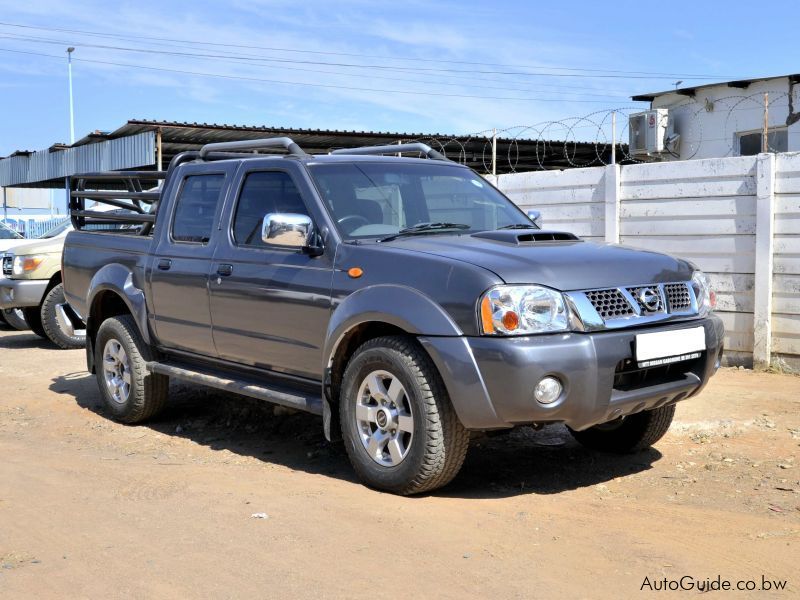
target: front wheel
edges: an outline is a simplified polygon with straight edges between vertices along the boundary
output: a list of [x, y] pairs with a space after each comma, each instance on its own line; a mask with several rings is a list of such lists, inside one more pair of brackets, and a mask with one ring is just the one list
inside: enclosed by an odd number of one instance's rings
[[22, 309], [25, 320], [32, 332], [43, 339], [49, 339], [44, 329], [41, 317], [41, 310], [39, 306], [35, 306], [33, 307], [26, 307]]
[[412, 337], [393, 336], [378, 338], [364, 343], [351, 358], [344, 373], [340, 398], [340, 419], [346, 451], [357, 474], [364, 483], [372, 487], [403, 495], [427, 492], [445, 485], [453, 479], [461, 468], [468, 448], [469, 434], [458, 420], [440, 376], [430, 359]]
[[675, 411], [675, 405], [671, 404], [654, 410], [642, 412], [624, 417], [614, 421], [592, 427], [583, 431], [569, 430], [573, 437], [584, 446], [599, 451], [619, 453], [628, 453], [646, 449], [653, 445], [665, 435], [671, 425]]
[[47, 293], [42, 303], [41, 312], [41, 324], [48, 338], [61, 349], [76, 349], [83, 348], [85, 344], [85, 330], [82, 324], [80, 329], [76, 328], [76, 323], [81, 321], [67, 303], [64, 294], [63, 284], [59, 283]]

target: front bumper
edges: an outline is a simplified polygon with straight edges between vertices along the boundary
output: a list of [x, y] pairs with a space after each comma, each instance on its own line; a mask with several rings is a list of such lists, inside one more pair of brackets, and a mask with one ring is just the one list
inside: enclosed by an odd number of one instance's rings
[[[626, 415], [660, 407], [696, 395], [716, 370], [722, 352], [724, 328], [720, 319], [713, 314], [707, 318], [652, 327], [590, 333], [570, 333], [523, 337], [425, 337], [419, 338], [441, 373], [455, 409], [463, 425], [469, 429], [493, 429], [528, 423], [562, 422], [574, 429], [580, 430]], [[635, 335], [643, 333], [687, 328], [701, 326], [705, 329], [706, 349], [700, 358], [671, 365], [667, 370], [654, 370], [642, 381], [626, 373], [625, 361], [633, 360]], [[533, 390], [537, 382], [546, 375], [557, 376], [564, 385], [564, 392], [553, 404], [543, 406], [533, 399]]]
[[19, 308], [37, 306], [41, 303], [49, 282], [48, 280], [28, 280], [0, 278], [0, 309]]

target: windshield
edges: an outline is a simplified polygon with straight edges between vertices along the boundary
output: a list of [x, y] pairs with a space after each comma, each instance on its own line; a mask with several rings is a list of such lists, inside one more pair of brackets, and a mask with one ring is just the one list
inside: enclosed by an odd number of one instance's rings
[[46, 239], [55, 237], [71, 229], [72, 225], [70, 220], [66, 220], [66, 221], [52, 228], [39, 237], [42, 239]]
[[15, 239], [21, 239], [23, 236], [9, 228], [5, 224], [0, 222], [0, 239], [6, 239], [4, 240]]
[[392, 236], [403, 230], [424, 224], [435, 224], [439, 227], [417, 227], [422, 233], [452, 233], [489, 230], [516, 225], [532, 226], [531, 221], [518, 208], [487, 182], [471, 170], [446, 164], [393, 163], [385, 162], [352, 163], [312, 165], [310, 170], [324, 201], [332, 213], [346, 239]]

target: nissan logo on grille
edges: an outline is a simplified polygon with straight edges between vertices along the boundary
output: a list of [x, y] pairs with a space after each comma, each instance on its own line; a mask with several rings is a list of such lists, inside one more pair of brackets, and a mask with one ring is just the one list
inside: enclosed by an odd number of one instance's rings
[[649, 287], [641, 289], [638, 295], [638, 299], [644, 308], [649, 312], [654, 312], [658, 310], [660, 305], [661, 299], [658, 290]]

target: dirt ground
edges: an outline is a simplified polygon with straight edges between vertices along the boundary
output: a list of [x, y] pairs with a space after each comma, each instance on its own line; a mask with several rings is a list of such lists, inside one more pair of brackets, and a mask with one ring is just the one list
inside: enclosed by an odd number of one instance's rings
[[641, 596], [642, 584], [690, 576], [696, 580], [789, 580], [786, 590], [769, 597], [796, 597], [800, 590], [800, 377], [723, 368], [700, 397], [680, 404], [672, 430], [652, 451], [624, 457], [594, 454], [579, 447], [560, 425], [474, 440], [462, 473], [450, 486], [429, 496], [402, 498], [369, 490], [356, 481], [341, 447], [324, 442], [319, 419], [302, 414], [274, 415], [270, 406], [196, 388], [173, 385], [170, 409], [154, 423], [134, 427], [115, 424], [103, 414], [94, 378], [85, 372], [83, 351], [58, 351], [32, 334], [0, 330], [0, 596], [4, 598], [172, 598], [401, 597], [584, 598]]

